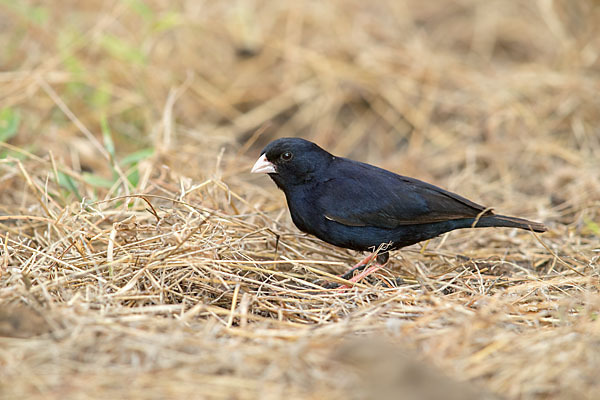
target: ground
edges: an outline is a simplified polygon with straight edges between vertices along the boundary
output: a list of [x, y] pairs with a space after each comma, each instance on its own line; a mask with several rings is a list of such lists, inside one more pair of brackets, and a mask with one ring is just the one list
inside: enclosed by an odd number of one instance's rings
[[[110, 1], [81, 2], [0, 1], [0, 259], [0, 398], [57, 399], [69, 398], [404, 399], [595, 399], [600, 391], [596, 373], [600, 368], [600, 244], [600, 5], [597, 1], [501, 0], [272, 2]], [[307, 137], [330, 151], [437, 184], [503, 213], [545, 222], [550, 230], [542, 235], [511, 229], [462, 230], [393, 253], [386, 268], [343, 292], [323, 288], [362, 256], [298, 232], [289, 218], [283, 195], [267, 177], [248, 173], [266, 142], [281, 136]]]

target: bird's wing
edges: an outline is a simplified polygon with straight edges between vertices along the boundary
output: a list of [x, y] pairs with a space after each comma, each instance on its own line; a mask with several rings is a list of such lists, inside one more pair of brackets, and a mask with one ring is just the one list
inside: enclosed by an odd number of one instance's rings
[[320, 195], [317, 204], [327, 219], [349, 226], [373, 226], [392, 229], [404, 225], [423, 224], [463, 218], [474, 218], [480, 214], [491, 215], [492, 211], [463, 197], [417, 179], [401, 176], [373, 166], [345, 159], [340, 159], [335, 169], [336, 175], [319, 183], [319, 191]]

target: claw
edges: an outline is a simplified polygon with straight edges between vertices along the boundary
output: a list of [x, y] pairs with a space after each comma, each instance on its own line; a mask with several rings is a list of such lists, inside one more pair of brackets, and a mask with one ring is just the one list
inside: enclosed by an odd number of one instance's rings
[[[386, 252], [384, 253], [374, 254], [370, 254], [351, 268], [351, 269], [339, 277], [355, 283], [358, 282], [367, 276], [375, 272], [384, 266], [387, 262], [389, 258], [389, 254]], [[339, 285], [334, 283], [330, 283], [323, 286], [327, 289], [333, 289], [342, 290], [349, 289], [351, 285]], [[364, 269], [373, 259], [376, 259], [376, 263]], [[355, 276], [352, 274], [358, 270], [364, 270]]]

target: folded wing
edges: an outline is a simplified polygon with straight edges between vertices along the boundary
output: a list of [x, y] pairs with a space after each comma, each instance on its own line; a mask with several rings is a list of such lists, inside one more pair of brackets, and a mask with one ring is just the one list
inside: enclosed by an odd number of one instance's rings
[[404, 225], [423, 224], [465, 218], [474, 218], [480, 215], [493, 215], [492, 211], [463, 197], [422, 181], [403, 176], [366, 164], [338, 157], [336, 161], [336, 175], [319, 183], [321, 194], [318, 200], [319, 209], [327, 210], [323, 217], [348, 226], [372, 226], [391, 229]]

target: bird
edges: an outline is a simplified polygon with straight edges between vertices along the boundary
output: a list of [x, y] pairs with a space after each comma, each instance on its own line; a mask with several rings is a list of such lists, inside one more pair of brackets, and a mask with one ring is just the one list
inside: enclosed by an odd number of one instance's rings
[[[267, 174], [284, 193], [293, 223], [300, 230], [335, 246], [363, 252], [368, 251], [369, 255], [340, 277], [355, 283], [386, 264], [391, 251], [427, 240], [456, 229], [494, 227], [518, 228], [540, 233], [548, 230], [544, 224], [520, 218], [497, 214], [490, 208], [478, 204], [459, 195], [417, 179], [400, 175], [373, 165], [333, 155], [313, 142], [301, 138], [285, 137], [270, 142], [262, 151], [250, 172]], [[357, 275], [353, 274], [358, 270], [363, 270]], [[351, 287], [346, 284], [342, 288]]]

